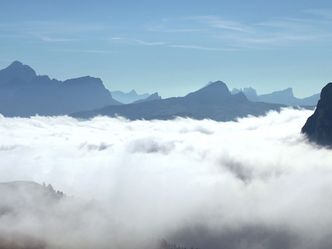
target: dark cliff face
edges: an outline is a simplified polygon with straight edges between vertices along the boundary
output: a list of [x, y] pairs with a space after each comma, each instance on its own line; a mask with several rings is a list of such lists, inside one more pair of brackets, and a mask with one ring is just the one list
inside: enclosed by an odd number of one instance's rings
[[332, 83], [328, 83], [322, 90], [320, 95], [320, 99], [318, 102], [317, 107], [313, 115], [309, 117], [302, 129], [302, 133], [306, 134], [310, 141], [314, 142], [320, 145], [332, 147]]

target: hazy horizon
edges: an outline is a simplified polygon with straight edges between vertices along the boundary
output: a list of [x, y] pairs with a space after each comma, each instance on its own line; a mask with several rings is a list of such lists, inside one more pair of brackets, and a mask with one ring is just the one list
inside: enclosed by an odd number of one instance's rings
[[292, 87], [296, 96], [302, 97], [319, 92], [322, 87], [332, 79], [332, 72], [328, 66], [332, 51], [328, 48], [332, 38], [332, 3], [325, 0], [314, 1], [304, 0], [287, 1], [283, 0], [278, 2], [257, 0], [247, 2], [238, 0], [234, 1], [159, 1], [145, 0], [137, 2], [131, 1], [96, 1], [90, 2], [37, 0], [33, 1], [3, 0], [0, 4], [1, 13], [0, 18], [0, 67], [4, 67], [14, 60], [19, 60], [35, 68], [41, 73], [60, 80], [86, 75], [100, 77], [109, 89], [128, 91], [134, 89], [138, 92], [158, 91], [164, 97], [179, 96], [198, 88], [209, 81], [222, 80], [232, 88], [240, 88], [251, 86], [261, 93]]
[[[224, 82], [228, 87], [230, 91], [235, 90], [242, 90], [245, 88], [252, 88], [257, 91], [257, 95], [268, 94], [272, 93], [273, 92], [285, 90], [289, 88], [292, 88], [294, 96], [299, 98], [303, 97], [307, 97], [315, 94], [319, 94], [319, 91], [317, 92], [308, 93], [308, 95], [302, 96], [298, 96], [295, 89], [291, 86], [290, 86], [283, 88], [272, 89], [271, 91], [267, 92], [261, 92], [260, 89], [255, 88], [250, 85], [243, 86], [239, 87], [237, 87], [230, 85], [222, 80], [218, 79], [214, 80], [210, 80], [206, 82], [203, 82], [198, 88], [190, 89], [185, 93], [181, 95], [160, 96], [164, 98], [184, 96], [191, 92], [193, 92], [204, 87], [210, 83], [218, 81]], [[100, 78], [103, 82], [104, 86], [111, 92], [117, 92], [117, 91], [125, 93], [131, 93], [129, 92], [134, 91], [138, 94], [151, 94], [156, 92], [161, 93], [156, 89], [149, 89], [149, 91], [143, 92], [138, 91], [138, 90], [133, 88], [128, 90], [118, 89], [111, 88], [103, 79], [95, 75], [85, 75], [84, 73], [81, 75], [79, 75], [73, 78], [80, 78], [83, 77], [88, 76], [96, 78]], [[31, 67], [29, 64], [19, 60], [15, 60], [10, 63], [2, 68], [0, 68], [0, 70], [4, 69], [12, 64], [12, 63], [17, 62], [21, 63], [30, 67], [35, 71], [38, 76], [48, 76], [52, 79], [60, 80], [62, 81], [67, 80], [72, 78], [67, 78], [61, 79], [57, 78], [53, 78], [47, 73], [40, 72], [35, 68]]]

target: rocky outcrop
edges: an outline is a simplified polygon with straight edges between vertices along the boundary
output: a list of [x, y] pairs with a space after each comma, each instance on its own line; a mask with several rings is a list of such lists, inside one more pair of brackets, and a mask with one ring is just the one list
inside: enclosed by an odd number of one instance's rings
[[318, 102], [317, 107], [313, 115], [309, 117], [302, 129], [302, 133], [306, 135], [310, 141], [314, 142], [320, 145], [332, 147], [332, 83], [328, 83], [322, 90], [320, 95], [320, 99]]

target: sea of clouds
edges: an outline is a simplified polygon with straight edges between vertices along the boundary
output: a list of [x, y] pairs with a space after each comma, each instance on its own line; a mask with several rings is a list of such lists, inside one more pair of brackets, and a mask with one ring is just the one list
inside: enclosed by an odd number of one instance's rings
[[[0, 118], [0, 182], [23, 180], [50, 184], [66, 193], [69, 197], [57, 204], [36, 208], [30, 206], [39, 205], [35, 198], [28, 208], [17, 199], [15, 215], [3, 213], [0, 217], [0, 235], [7, 237], [22, 234], [44, 241], [47, 248], [93, 248], [97, 249], [108, 248], [156, 248], [156, 244], [162, 239], [190, 248], [211, 249], [281, 249], [332, 248], [332, 151], [309, 143], [299, 131], [313, 111], [285, 109], [280, 112], [270, 112], [266, 116], [242, 118], [235, 122], [219, 122], [208, 120], [177, 119], [168, 121], [130, 121], [120, 118], [99, 117], [84, 121], [66, 117]], [[0, 204], [5, 200], [0, 197]]]

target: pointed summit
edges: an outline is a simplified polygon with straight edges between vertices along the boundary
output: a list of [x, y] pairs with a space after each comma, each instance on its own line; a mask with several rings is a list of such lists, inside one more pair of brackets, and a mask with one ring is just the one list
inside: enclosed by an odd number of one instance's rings
[[11, 82], [9, 81], [18, 80], [16, 79], [21, 80], [26, 82], [30, 82], [31, 80], [37, 76], [35, 71], [30, 67], [18, 61], [14, 61], [14, 62], [10, 64], [6, 69], [0, 70], [0, 84], [5, 84]]
[[0, 71], [0, 114], [7, 116], [22, 116], [26, 117], [36, 115], [62, 115], [84, 110], [99, 108], [107, 105], [120, 104], [119, 102], [114, 100], [109, 92], [105, 87], [101, 79], [88, 76], [62, 81], [51, 79], [46, 75], [36, 75], [35, 71], [30, 67], [18, 61], [15, 61], [6, 68]]
[[225, 92], [230, 93], [230, 92], [225, 82], [218, 80], [220, 81], [211, 82], [206, 86], [201, 89], [201, 90], [206, 89], [212, 90], [214, 89], [216, 90]]
[[36, 73], [30, 66], [26, 65], [19, 61], [13, 61], [8, 67], [3, 70], [7, 70], [12, 71], [23, 73], [30, 74], [34, 76], [36, 76]]
[[10, 67], [22, 67], [23, 65], [23, 63], [19, 61], [16, 60], [12, 62], [9, 66]]
[[224, 82], [220, 81], [216, 81], [210, 83], [206, 86], [200, 89], [185, 96], [185, 98], [190, 99], [197, 99], [198, 101], [209, 102], [227, 98], [229, 98], [232, 96], [227, 86]]

